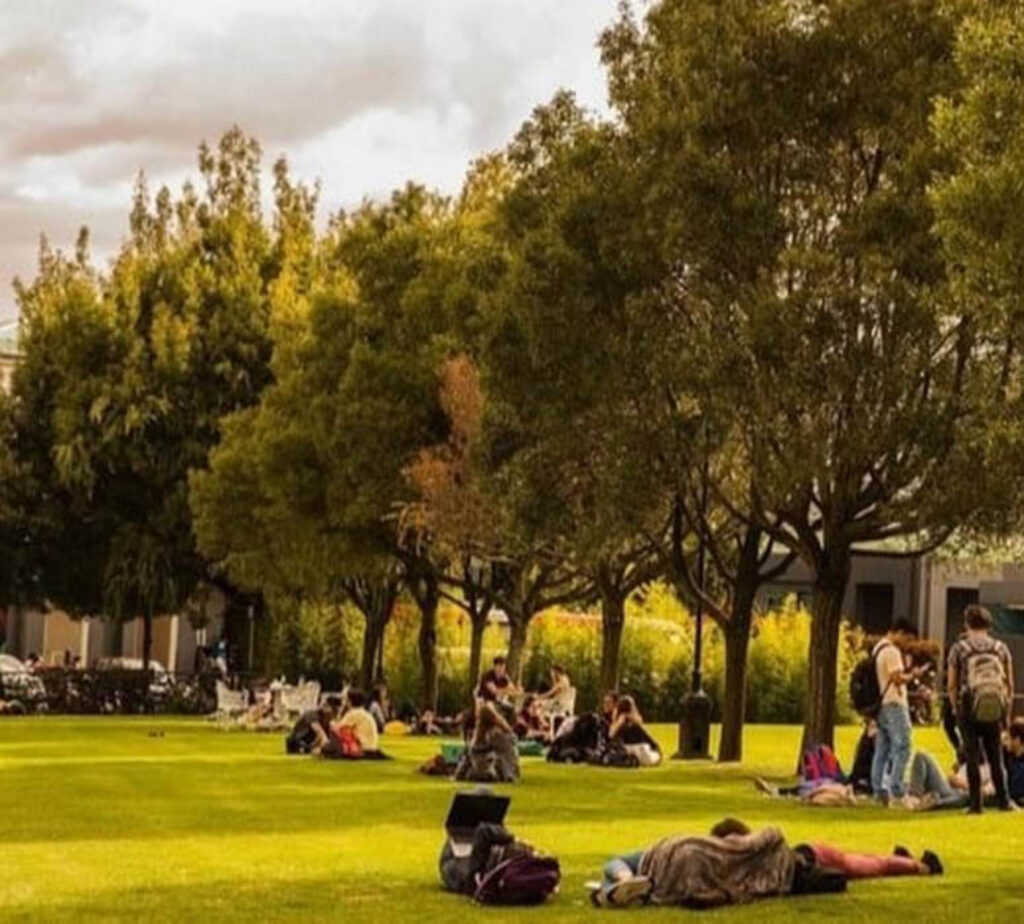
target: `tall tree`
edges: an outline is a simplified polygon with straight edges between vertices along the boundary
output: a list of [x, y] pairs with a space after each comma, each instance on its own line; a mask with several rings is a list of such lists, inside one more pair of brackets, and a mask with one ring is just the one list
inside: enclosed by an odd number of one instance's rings
[[944, 262], [934, 230], [927, 185], [945, 163], [928, 123], [935, 95], [955, 92], [958, 78], [952, 65], [955, 7], [933, 0], [901, 0], [881, 7], [866, 0], [802, 3], [745, 0], [727, 6], [702, 0], [661, 0], [640, 23], [627, 11], [601, 41], [613, 98], [639, 170], [648, 178], [649, 223], [658, 228], [668, 273], [659, 298], [647, 300], [648, 328], [676, 332], [703, 356], [716, 381], [716, 394], [731, 401], [753, 487], [750, 511], [735, 510], [805, 560], [814, 573], [806, 739], [832, 743], [841, 609], [855, 546], [903, 537], [922, 550], [939, 541], [970, 506], [971, 485], [959, 477], [988, 397], [976, 386], [985, 375], [986, 352], [972, 320], [950, 296]]
[[[207, 573], [207, 564], [195, 549], [187, 498], [187, 477], [191, 468], [204, 465], [208, 450], [217, 442], [222, 415], [255, 402], [268, 378], [268, 289], [276, 273], [271, 237], [261, 220], [258, 144], [234, 129], [214, 149], [200, 148], [199, 167], [206, 187], [200, 195], [188, 184], [176, 201], [165, 188], [151, 201], [140, 177], [131, 214], [130, 234], [108, 275], [89, 270], [83, 243], [73, 262], [44, 253], [36, 281], [17, 287], [23, 317], [25, 362], [15, 382], [15, 401], [22, 403], [25, 427], [47, 430], [52, 465], [40, 459], [39, 477], [73, 498], [82, 514], [65, 527], [90, 526], [103, 537], [92, 551], [100, 588], [64, 582], [65, 562], [50, 561], [45, 580], [54, 590], [52, 599], [74, 612], [106, 612], [144, 619], [143, 661], [151, 657], [153, 616], [179, 610]], [[62, 370], [32, 356], [83, 324], [72, 316], [85, 299], [89, 304], [86, 314], [105, 330], [103, 365], [77, 346], [82, 358]], [[51, 373], [36, 378], [48, 365]]]

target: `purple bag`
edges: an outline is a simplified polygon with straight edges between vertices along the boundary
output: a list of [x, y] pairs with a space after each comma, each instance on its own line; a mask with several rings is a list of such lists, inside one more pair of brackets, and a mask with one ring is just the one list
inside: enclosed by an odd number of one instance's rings
[[503, 905], [534, 905], [542, 903], [557, 890], [560, 882], [560, 866], [556, 858], [533, 855], [520, 855], [500, 863], [480, 878], [474, 896], [475, 901], [482, 904]]

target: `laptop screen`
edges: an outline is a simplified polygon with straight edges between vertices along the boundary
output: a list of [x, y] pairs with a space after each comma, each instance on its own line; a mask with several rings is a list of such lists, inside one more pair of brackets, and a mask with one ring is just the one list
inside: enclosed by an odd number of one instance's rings
[[450, 832], [471, 832], [481, 823], [503, 824], [510, 801], [510, 797], [488, 793], [468, 792], [455, 793], [445, 824], [446, 830]]

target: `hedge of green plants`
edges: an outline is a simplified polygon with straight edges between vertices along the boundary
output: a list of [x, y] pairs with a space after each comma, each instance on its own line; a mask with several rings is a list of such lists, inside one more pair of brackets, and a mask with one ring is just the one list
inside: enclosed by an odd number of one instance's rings
[[[635, 696], [645, 716], [660, 722], [678, 718], [680, 700], [690, 686], [695, 622], [666, 586], [655, 584], [629, 602], [621, 658], [621, 690]], [[778, 610], [756, 617], [749, 657], [747, 720], [764, 723], [796, 723], [802, 721], [805, 699], [810, 620], [806, 612], [790, 599]], [[357, 677], [361, 638], [361, 619], [357, 613], [322, 607], [306, 607], [291, 621], [277, 629], [277, 636], [269, 640], [267, 652], [269, 672], [320, 678], [326, 687], [337, 689], [344, 679]], [[526, 689], [544, 689], [552, 663], [566, 666], [579, 692], [579, 708], [590, 708], [599, 700], [600, 619], [597, 614], [555, 610], [539, 615], [531, 625], [523, 675]], [[393, 703], [398, 707], [419, 702], [420, 669], [417, 645], [418, 616], [414, 607], [400, 603], [386, 635], [384, 667]], [[470, 635], [468, 619], [454, 606], [441, 611], [438, 631], [441, 712], [453, 715], [465, 705]], [[720, 632], [710, 623], [705, 628], [703, 669], [705, 686], [717, 711], [724, 684], [724, 649]], [[849, 675], [864, 639], [858, 629], [844, 628], [841, 643], [838, 688], [840, 722], [854, 719], [847, 695]], [[506, 648], [506, 632], [497, 622], [489, 627], [484, 638], [484, 665]]]

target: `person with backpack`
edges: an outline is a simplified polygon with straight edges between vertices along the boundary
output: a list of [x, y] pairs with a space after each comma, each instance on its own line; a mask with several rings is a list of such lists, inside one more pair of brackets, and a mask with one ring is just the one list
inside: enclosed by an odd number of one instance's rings
[[[874, 663], [874, 675], [868, 674], [863, 678], [869, 688], [872, 678], [877, 686], [869, 691], [877, 709], [876, 717], [877, 731], [871, 773], [872, 794], [886, 806], [894, 799], [902, 803], [906, 795], [904, 780], [912, 750], [912, 726], [906, 685], [917, 675], [905, 666], [903, 650], [917, 635], [916, 628], [906, 620], [898, 620], [886, 635], [872, 648], [871, 659]], [[867, 714], [874, 710], [868, 707]]]
[[947, 669], [947, 687], [950, 704], [957, 718], [964, 746], [970, 795], [969, 813], [980, 814], [982, 809], [981, 751], [987, 756], [997, 805], [1001, 810], [1010, 811], [1015, 807], [1009, 799], [1004, 772], [1001, 735], [1010, 718], [1013, 699], [1013, 669], [1012, 658], [1006, 645], [990, 635], [992, 620], [988, 610], [978, 605], [971, 605], [964, 612], [967, 635], [957, 642], [950, 651]]

